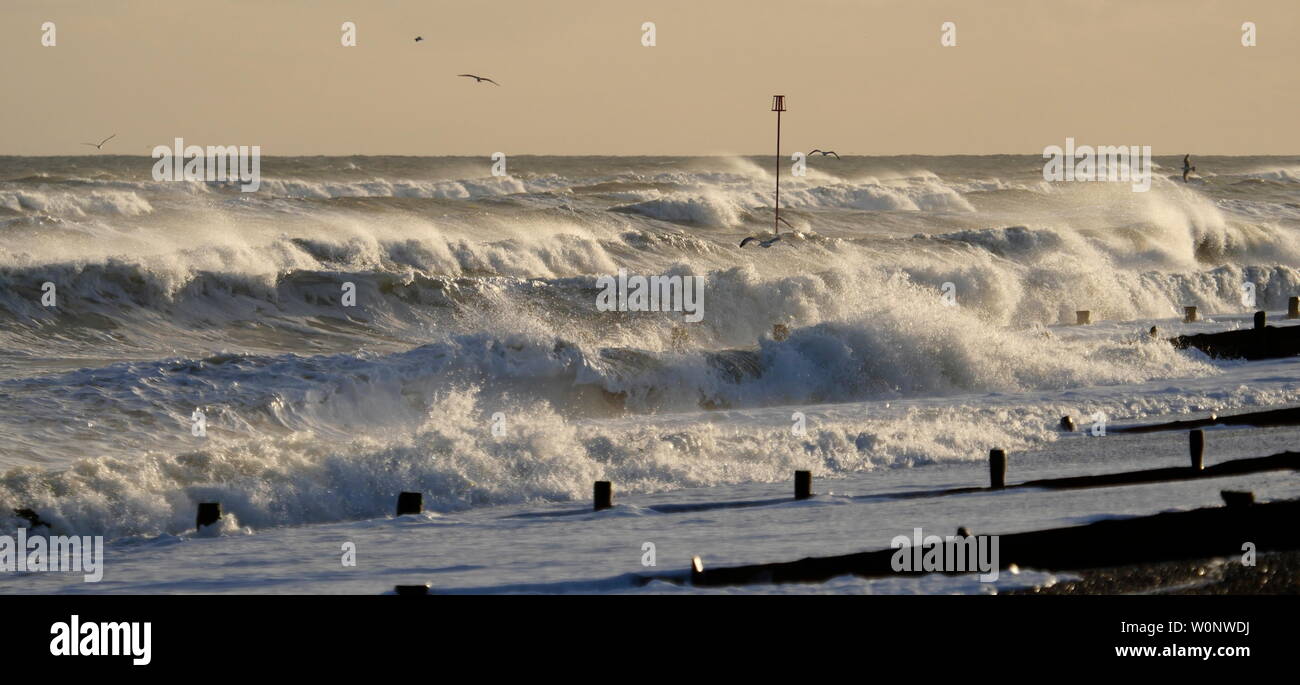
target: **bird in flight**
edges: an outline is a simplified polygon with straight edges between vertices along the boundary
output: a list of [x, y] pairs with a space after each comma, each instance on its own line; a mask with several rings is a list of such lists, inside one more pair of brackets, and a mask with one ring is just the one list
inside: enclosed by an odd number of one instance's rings
[[423, 36], [418, 36], [413, 40], [416, 42], [420, 42], [424, 40], [422, 37]]
[[481, 82], [486, 81], [495, 85], [501, 85], [489, 78], [479, 76], [471, 74], [460, 74], [459, 77], [467, 77], [476, 79], [476, 82]]
[[116, 134], [114, 134], [104, 139], [98, 143], [90, 143], [84, 142], [80, 144], [85, 145], [92, 146], [97, 148], [97, 150], [102, 150], [102, 146], [110, 140], [116, 136]]
[[820, 153], [823, 157], [828, 155], [833, 156], [837, 159], [839, 159], [839, 155], [833, 151], [823, 151], [819, 149], [816, 149], [808, 153], [808, 157]]
[[[771, 238], [764, 240], [759, 240], [759, 236], [750, 236], [745, 238], [740, 242], [739, 246], [743, 248], [751, 242], [758, 241], [759, 245], [764, 248], [769, 248], [774, 244], [782, 239], [782, 236], [778, 234]], [[793, 231], [795, 227], [777, 214], [776, 219], [787, 226]]]
[[769, 248], [774, 244], [782, 239], [782, 237], [778, 236], [765, 240], [759, 241], [758, 236], [748, 236], [740, 242], [739, 247], [745, 247], [749, 242], [758, 241], [760, 246], [764, 248]]

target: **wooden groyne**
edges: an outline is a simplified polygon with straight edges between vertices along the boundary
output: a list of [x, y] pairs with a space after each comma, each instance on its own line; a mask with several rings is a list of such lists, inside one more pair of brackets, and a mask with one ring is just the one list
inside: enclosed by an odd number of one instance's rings
[[1296, 407], [1223, 416], [1216, 415], [1201, 419], [1175, 421], [1149, 425], [1125, 427], [1111, 427], [1111, 433], [1140, 433], [1199, 428], [1220, 425], [1243, 425], [1261, 427], [1300, 425], [1300, 407]]
[[1261, 312], [1256, 315], [1256, 328], [1249, 329], [1192, 335], [1183, 335], [1167, 339], [1177, 349], [1195, 348], [1214, 358], [1237, 358], [1249, 360], [1280, 358], [1300, 355], [1300, 326], [1273, 327], [1265, 325]]
[[[863, 501], [883, 501], [941, 497], [1000, 490], [1029, 489], [1078, 489], [1121, 486], [1227, 477], [1274, 471], [1300, 470], [1300, 453], [1285, 452], [1268, 456], [1229, 460], [1208, 467], [1204, 466], [1204, 433], [1197, 430], [1189, 432], [1190, 465], [1183, 467], [1167, 467], [1094, 475], [1036, 479], [1006, 485], [1006, 475], [1009, 461], [1005, 450], [995, 449], [990, 452], [990, 485], [974, 486], [895, 493], [885, 493], [852, 496], [848, 499]], [[671, 503], [646, 506], [647, 510], [666, 514], [687, 513], [780, 505], [812, 497], [810, 472], [796, 470], [794, 497], [711, 502]], [[583, 515], [613, 507], [610, 484], [603, 481], [597, 483], [593, 508], [511, 514], [505, 518], [547, 518]]]
[[[1300, 528], [1295, 522], [1300, 514], [1300, 499], [1253, 505], [1247, 499], [1225, 492], [1225, 501], [1234, 502], [1235, 506], [1209, 507], [1183, 512], [1168, 512], [1143, 517], [1104, 520], [1090, 524], [997, 536], [999, 568], [1018, 567], [1054, 571], [1063, 571], [1143, 563], [1240, 555], [1246, 542], [1254, 544], [1257, 551], [1300, 550]], [[696, 560], [689, 575], [690, 584], [704, 587], [754, 584], [823, 582], [838, 576], [884, 577], [894, 575], [924, 575], [926, 571], [895, 572], [892, 562], [898, 552], [895, 548], [829, 557], [810, 557], [795, 561], [708, 569]], [[678, 573], [641, 577], [643, 583], [659, 580], [681, 584], [685, 577]]]
[[1198, 469], [1194, 467], [1173, 467], [1088, 476], [1068, 477], [1025, 481], [1012, 487], [1028, 488], [1073, 489], [1177, 481], [1224, 477], [1282, 470], [1300, 470], [1300, 453], [1285, 452], [1263, 457], [1237, 459]]
[[1268, 456], [1229, 460], [1207, 467], [1203, 467], [1204, 434], [1200, 431], [1193, 431], [1189, 434], [1190, 462], [1188, 467], [1168, 467], [1086, 476], [1076, 476], [1029, 480], [1009, 485], [1004, 485], [1007, 460], [1004, 450], [992, 450], [990, 456], [991, 474], [990, 485], [986, 487], [977, 486], [908, 492], [857, 496], [853, 499], [878, 500], [928, 498], [983, 492], [990, 490], [1031, 488], [1054, 489], [1077, 489], [1120, 486], [1226, 477], [1271, 471], [1300, 470], [1300, 453], [1285, 452]]
[[[724, 509], [747, 508], [782, 504], [813, 497], [811, 471], [797, 470], [794, 474], [794, 498], [777, 498], [712, 502], [682, 503], [673, 503], [645, 506], [646, 509], [659, 513], [685, 513]], [[547, 518], [582, 515], [613, 508], [612, 485], [607, 481], [597, 481], [594, 487], [593, 508], [542, 512], [527, 512], [509, 515], [503, 518]]]

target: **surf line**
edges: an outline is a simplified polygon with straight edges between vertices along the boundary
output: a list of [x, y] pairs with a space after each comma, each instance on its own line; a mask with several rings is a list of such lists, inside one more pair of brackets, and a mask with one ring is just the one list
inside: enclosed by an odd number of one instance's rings
[[1048, 160], [1043, 167], [1043, 177], [1045, 181], [1113, 182], [1130, 182], [1133, 192], [1146, 192], [1151, 187], [1151, 146], [1076, 146], [1074, 138], [1067, 137], [1065, 148], [1051, 144], [1043, 149], [1043, 158]]

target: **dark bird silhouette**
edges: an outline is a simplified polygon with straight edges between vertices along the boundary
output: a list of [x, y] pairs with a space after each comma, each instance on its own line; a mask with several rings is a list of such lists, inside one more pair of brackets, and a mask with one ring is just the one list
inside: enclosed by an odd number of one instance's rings
[[[782, 239], [782, 236], [778, 235], [761, 241], [758, 236], [751, 236], [747, 237], [740, 242], [739, 246], [744, 247], [751, 242], [758, 241], [761, 247], [768, 248]], [[794, 231], [795, 227], [782, 217], [777, 215], [776, 219]]]
[[420, 42], [424, 40], [422, 37], [423, 36], [418, 36], [413, 40], [416, 42]]
[[84, 142], [80, 144], [85, 145], [92, 146], [97, 148], [97, 150], [102, 150], [102, 146], [110, 140], [116, 136], [116, 134], [114, 134], [104, 139], [98, 143], [90, 143]]
[[759, 245], [764, 248], [769, 248], [774, 244], [782, 239], [782, 237], [778, 236], [765, 240], [761, 240], [756, 236], [748, 236], [740, 242], [739, 247], [744, 247], [751, 242], [758, 241]]
[[823, 157], [828, 155], [833, 156], [838, 160], [840, 156], [833, 151], [823, 151], [819, 149], [816, 149], [808, 153], [808, 157], [820, 153]]
[[499, 86], [500, 84], [492, 80], [492, 79], [471, 74], [460, 74], [459, 77], [467, 77], [476, 79], [476, 82], [483, 82], [485, 81]]

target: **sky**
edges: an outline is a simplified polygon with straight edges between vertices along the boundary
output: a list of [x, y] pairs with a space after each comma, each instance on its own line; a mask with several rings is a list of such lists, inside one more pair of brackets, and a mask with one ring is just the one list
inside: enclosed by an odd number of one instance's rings
[[[782, 122], [783, 150], [833, 149], [842, 154], [1035, 154], [1072, 136], [1081, 145], [1151, 145], [1155, 154], [1300, 154], [1300, 0], [494, 0], [490, 2], [403, 0], [3, 0], [0, 10], [0, 56], [7, 98], [0, 110], [0, 155], [59, 155], [95, 152], [78, 144], [117, 134], [103, 152], [144, 155], [179, 136], [197, 145], [261, 145], [263, 155], [520, 155], [716, 155], [769, 153], [774, 143], [773, 93], [788, 96]], [[1242, 23], [1255, 22], [1257, 46], [1242, 46]], [[944, 21], [956, 24], [956, 46], [940, 45]], [[343, 22], [356, 24], [356, 47], [342, 46]], [[54, 22], [56, 46], [42, 46], [44, 22]], [[655, 46], [643, 46], [644, 22], [654, 22]], [[456, 76], [468, 72], [496, 79], [500, 87]]]

